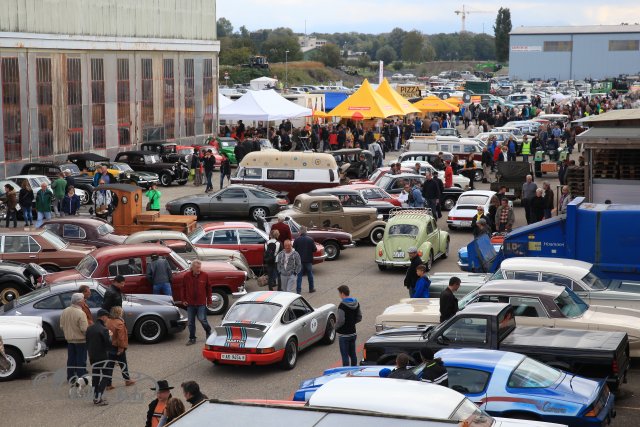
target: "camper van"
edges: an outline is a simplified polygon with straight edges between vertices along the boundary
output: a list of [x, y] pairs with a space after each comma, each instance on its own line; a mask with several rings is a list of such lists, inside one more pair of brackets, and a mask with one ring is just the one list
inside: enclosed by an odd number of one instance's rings
[[463, 161], [467, 159], [470, 154], [474, 154], [474, 160], [480, 162], [482, 158], [482, 154], [483, 142], [472, 138], [440, 137], [428, 139], [418, 137], [409, 140], [405, 145], [409, 150], [414, 151], [444, 152], [448, 152], [458, 156], [459, 160]]
[[323, 153], [307, 152], [282, 152], [275, 150], [248, 153], [240, 163], [235, 175], [231, 179], [232, 183], [259, 185], [279, 191], [287, 191], [289, 200], [294, 200], [297, 195], [319, 188], [324, 188], [338, 186], [340, 180], [337, 163], [332, 155]]

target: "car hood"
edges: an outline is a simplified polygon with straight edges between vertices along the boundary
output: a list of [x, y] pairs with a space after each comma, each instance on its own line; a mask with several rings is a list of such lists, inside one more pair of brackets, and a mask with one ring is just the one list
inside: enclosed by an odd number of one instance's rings
[[210, 272], [234, 272], [239, 270], [235, 266], [228, 262], [216, 261], [202, 261], [202, 267], [203, 271]]
[[119, 245], [124, 244], [125, 240], [126, 240], [127, 236], [110, 233], [99, 237], [103, 240], [105, 240], [109, 242], [114, 245]]
[[315, 239], [314, 236], [323, 237], [329, 237], [324, 233], [331, 233], [332, 237], [348, 239], [352, 239], [352, 235], [339, 229], [331, 228], [314, 227], [308, 230], [308, 235]]
[[382, 313], [376, 317], [376, 324], [400, 325], [417, 325], [436, 324], [440, 323], [440, 310], [439, 299], [435, 298], [408, 298], [403, 300], [399, 303], [388, 307]]
[[134, 175], [135, 175], [141, 178], [150, 179], [158, 179], [159, 175], [158, 174], [153, 172], [139, 171], [134, 171], [132, 172], [125, 172]]
[[38, 316], [19, 316], [10, 315], [6, 316], [0, 316], [0, 335], [3, 339], [5, 345], [10, 345], [12, 340], [19, 340], [39, 338], [43, 331], [42, 324], [42, 318]]
[[0, 261], [0, 274], [4, 273], [8, 273], [17, 274], [23, 276], [26, 266], [25, 264], [16, 262], [8, 261]]
[[564, 373], [561, 379], [553, 390], [554, 398], [565, 401], [584, 405], [586, 406], [592, 403], [598, 396], [604, 384], [602, 382], [581, 377], [568, 373]]
[[63, 250], [68, 251], [80, 252], [86, 255], [95, 250], [97, 248], [94, 246], [75, 243], [71, 243]]
[[630, 344], [636, 343], [640, 341], [640, 310], [618, 307], [611, 307], [592, 305], [581, 317], [574, 320], [580, 323], [585, 327], [587, 323], [595, 329], [606, 331], [617, 331], [626, 332], [629, 336], [629, 340]]

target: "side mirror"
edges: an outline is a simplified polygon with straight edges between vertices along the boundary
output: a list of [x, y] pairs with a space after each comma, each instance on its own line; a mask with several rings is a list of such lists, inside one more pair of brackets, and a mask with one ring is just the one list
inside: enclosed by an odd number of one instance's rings
[[219, 195], [217, 196], [216, 197], [217, 200], [221, 200], [221, 196]]
[[446, 345], [445, 341], [442, 335], [441, 335], [436, 338], [436, 342], [441, 345]]

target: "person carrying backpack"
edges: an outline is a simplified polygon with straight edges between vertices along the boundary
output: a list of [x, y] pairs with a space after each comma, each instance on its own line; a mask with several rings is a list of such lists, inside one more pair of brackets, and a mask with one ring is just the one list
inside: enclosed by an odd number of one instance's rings
[[269, 290], [272, 291], [277, 286], [277, 290], [280, 291], [280, 287], [276, 285], [278, 275], [276, 263], [276, 255], [280, 252], [281, 246], [278, 240], [279, 235], [279, 231], [273, 228], [270, 233], [270, 239], [265, 244], [265, 249], [263, 259], [264, 268], [267, 274], [268, 282], [267, 282]]

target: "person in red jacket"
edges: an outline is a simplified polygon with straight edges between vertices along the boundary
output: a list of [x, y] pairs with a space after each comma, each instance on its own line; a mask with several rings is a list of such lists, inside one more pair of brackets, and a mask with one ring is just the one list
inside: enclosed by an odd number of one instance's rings
[[271, 230], [278, 230], [279, 233], [278, 240], [282, 246], [286, 240], [293, 240], [290, 227], [287, 223], [284, 222], [284, 217], [279, 216], [276, 224], [271, 225]]
[[195, 318], [197, 317], [206, 333], [207, 338], [211, 332], [211, 328], [207, 320], [207, 312], [206, 307], [212, 300], [211, 285], [206, 274], [201, 273], [201, 260], [194, 260], [191, 264], [190, 272], [184, 276], [183, 285], [183, 303], [186, 307], [188, 319], [189, 340], [186, 345], [192, 345], [196, 343], [195, 326]]
[[445, 176], [444, 187], [447, 188], [451, 188], [453, 185], [453, 169], [450, 161], [446, 161], [446, 165], [444, 174]]

